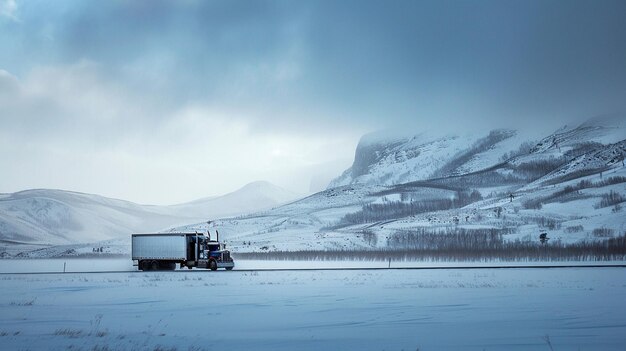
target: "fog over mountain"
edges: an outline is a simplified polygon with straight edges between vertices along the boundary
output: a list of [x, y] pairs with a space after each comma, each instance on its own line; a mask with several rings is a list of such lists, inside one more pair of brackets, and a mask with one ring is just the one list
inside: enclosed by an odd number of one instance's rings
[[33, 188], [64, 189], [161, 205], [192, 201], [200, 194], [218, 194], [234, 191], [244, 184], [263, 179], [300, 194], [324, 188], [321, 184], [350, 166], [356, 145], [363, 134], [390, 127], [413, 131], [455, 134], [480, 133], [498, 128], [554, 130], [565, 124], [577, 125], [590, 116], [625, 111], [626, 91], [625, 1], [428, 1], [383, 1], [299, 2], [263, 0], [248, 2], [208, 1], [144, 1], [95, 3], [75, 0], [43, 1], [0, 0], [0, 128], [0, 163], [11, 171], [0, 173], [0, 192], [11, 193]]

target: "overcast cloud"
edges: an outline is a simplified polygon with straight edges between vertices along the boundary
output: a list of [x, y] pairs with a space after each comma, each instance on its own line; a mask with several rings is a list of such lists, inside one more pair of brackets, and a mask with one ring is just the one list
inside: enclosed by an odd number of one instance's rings
[[0, 193], [45, 187], [89, 192], [145, 203], [175, 203], [234, 190], [249, 182], [264, 179], [300, 193], [308, 192], [312, 181], [315, 188], [350, 165], [358, 138], [368, 131], [391, 127], [447, 130], [486, 129], [520, 124], [556, 126], [601, 114], [624, 110], [626, 98], [626, 2], [622, 1], [150, 1], [0, 1]]

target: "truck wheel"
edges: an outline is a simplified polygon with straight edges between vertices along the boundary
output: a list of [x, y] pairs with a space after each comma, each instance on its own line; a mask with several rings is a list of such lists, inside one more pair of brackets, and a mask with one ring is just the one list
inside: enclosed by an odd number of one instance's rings
[[211, 260], [210, 262], [209, 260], [209, 267], [212, 271], [216, 271], [217, 269], [217, 264], [215, 260]]
[[155, 271], [159, 269], [159, 265], [158, 261], [152, 261], [150, 266], [151, 270], [155, 270]]
[[233, 269], [233, 267], [226, 267], [226, 270], [230, 270], [229, 271]]

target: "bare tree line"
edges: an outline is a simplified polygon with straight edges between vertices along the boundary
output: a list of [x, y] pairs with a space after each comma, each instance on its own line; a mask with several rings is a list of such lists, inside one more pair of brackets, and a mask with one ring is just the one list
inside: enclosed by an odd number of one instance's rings
[[503, 235], [512, 233], [516, 230], [509, 228], [467, 229], [461, 228], [434, 230], [430, 228], [414, 228], [416, 229], [402, 230], [394, 233], [387, 238], [387, 246], [390, 248], [415, 249], [425, 250], [426, 249], [459, 249], [472, 250], [490, 248], [501, 248], [504, 243]]
[[617, 205], [625, 201], [626, 201], [626, 198], [620, 194], [614, 191], [610, 191], [610, 193], [604, 194], [603, 193], [602, 198], [600, 202], [594, 207], [598, 208], [602, 208]]
[[441, 242], [441, 247], [425, 248], [384, 248], [372, 250], [310, 250], [236, 253], [237, 258], [246, 259], [291, 260], [326, 261], [346, 260], [365, 261], [417, 261], [440, 262], [492, 262], [496, 261], [509, 262], [590, 261], [609, 261], [626, 259], [626, 236], [611, 238], [605, 241], [587, 241], [570, 244], [564, 244], [558, 241], [545, 244], [541, 244], [537, 242], [507, 242], [497, 241], [498, 233], [493, 236], [487, 234], [488, 240], [482, 246], [461, 240], [455, 245]]
[[528, 181], [533, 181], [540, 178], [544, 176], [565, 164], [567, 161], [567, 159], [563, 157], [556, 158], [551, 156], [550, 158], [521, 163], [521, 164], [511, 166], [515, 171], [516, 175]]
[[492, 130], [487, 136], [478, 140], [464, 151], [458, 154], [450, 161], [433, 173], [433, 177], [445, 177], [449, 176], [460, 167], [468, 162], [474, 156], [489, 149], [499, 142], [512, 137], [515, 133], [514, 131], [506, 130]]
[[[626, 182], [626, 177], [617, 176], [615, 177], [611, 177], [597, 182], [593, 182], [589, 180], [582, 180], [574, 185], [568, 186], [547, 196], [534, 198], [523, 202], [524, 208], [531, 209], [541, 209], [543, 204], [569, 201], [589, 197], [578, 193], [580, 190], [590, 188], [596, 188]], [[619, 193], [612, 191], [608, 194], [604, 194], [603, 199], [597, 207], [598, 208], [611, 206], [626, 201]]]
[[459, 208], [483, 199], [481, 195], [477, 190], [470, 191], [458, 191], [453, 199], [437, 199], [418, 202], [413, 202], [407, 203], [399, 201], [395, 201], [378, 204], [370, 204], [364, 205], [360, 211], [354, 213], [346, 214], [339, 222], [338, 227], [343, 226], [357, 224], [370, 223], [385, 220], [401, 218], [423, 213]]

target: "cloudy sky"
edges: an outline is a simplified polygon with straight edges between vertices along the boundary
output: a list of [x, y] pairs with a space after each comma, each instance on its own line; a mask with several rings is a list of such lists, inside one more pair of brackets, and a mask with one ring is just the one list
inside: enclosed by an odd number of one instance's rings
[[34, 188], [58, 188], [99, 194], [143, 203], [168, 204], [229, 192], [255, 180], [265, 180], [304, 194], [349, 166], [360, 135], [388, 127], [414, 130], [485, 129], [517, 124], [551, 126], [623, 109], [626, 98], [626, 1], [614, 1], [501, 1], [348, 1], [38, 1], [0, 0], [0, 193]]

